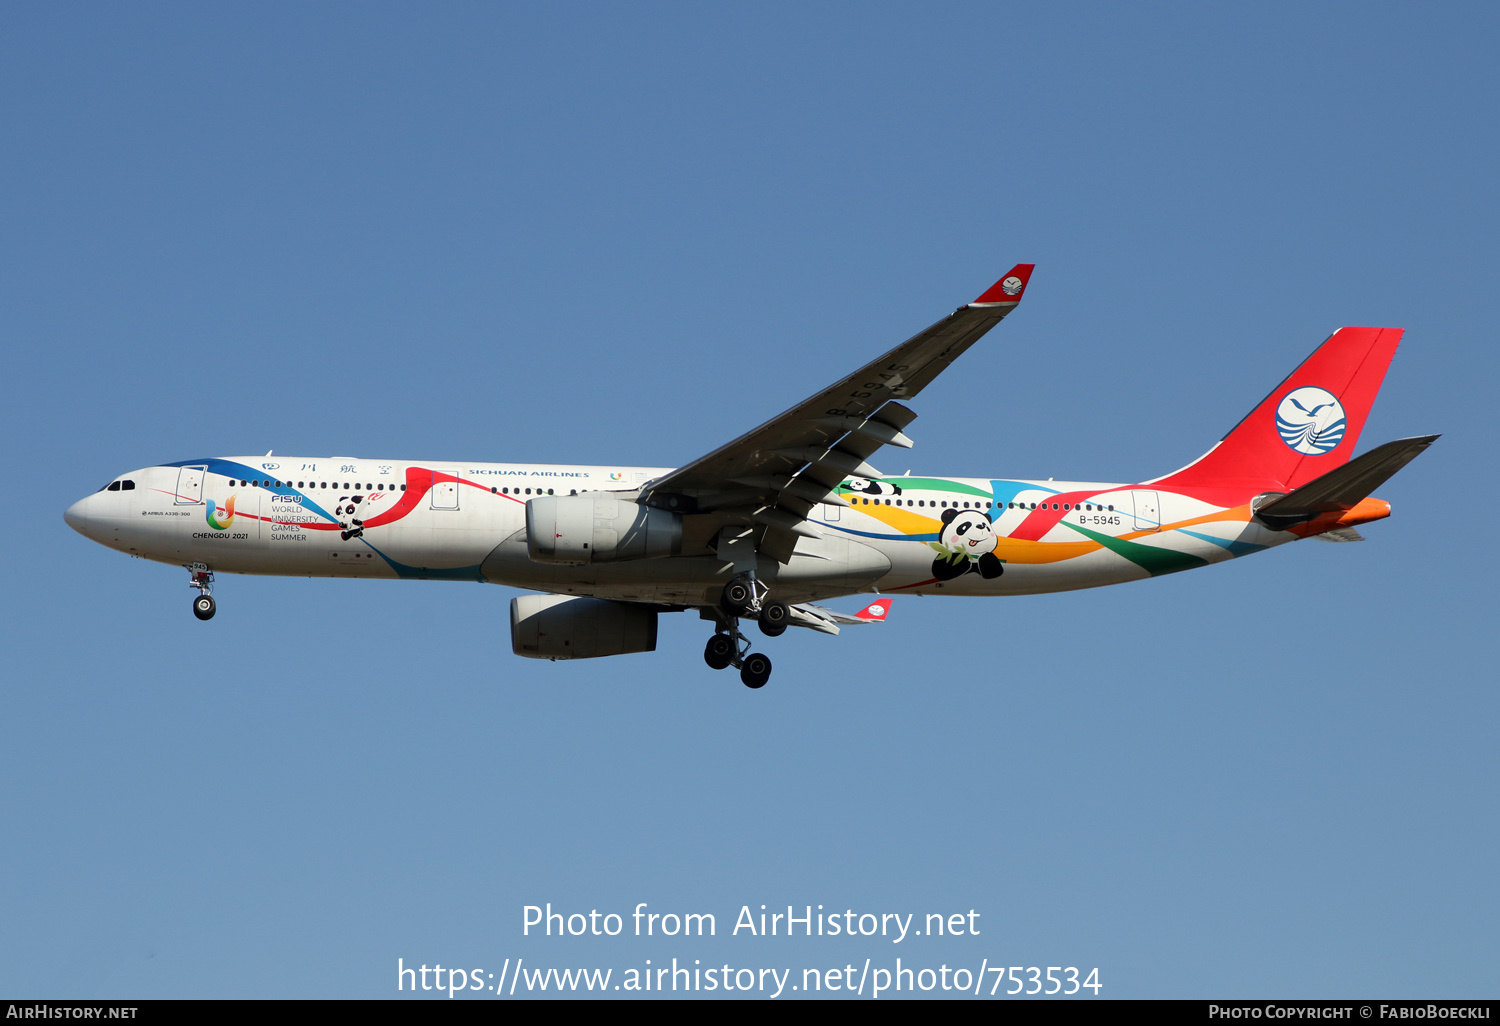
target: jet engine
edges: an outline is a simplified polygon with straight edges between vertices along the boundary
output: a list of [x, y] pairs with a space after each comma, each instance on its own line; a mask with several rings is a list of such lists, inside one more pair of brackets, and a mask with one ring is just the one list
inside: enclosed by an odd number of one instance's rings
[[657, 639], [657, 611], [653, 607], [579, 597], [548, 595], [528, 595], [512, 599], [510, 611], [513, 652], [518, 656], [556, 660], [586, 658], [655, 651]]
[[682, 517], [678, 514], [599, 494], [574, 496], [545, 496], [531, 499], [525, 506], [529, 558], [542, 562], [578, 565], [676, 555], [681, 551]]

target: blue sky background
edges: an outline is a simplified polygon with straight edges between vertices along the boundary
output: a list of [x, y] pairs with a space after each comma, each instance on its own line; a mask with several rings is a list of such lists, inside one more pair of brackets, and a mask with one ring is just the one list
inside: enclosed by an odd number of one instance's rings
[[[1495, 510], [1497, 15], [1491, 5], [544, 5], [28, 5], [8, 6], [0, 35], [0, 321], [8, 478], [0, 814], [0, 993], [20, 997], [394, 997], [396, 960], [498, 971], [503, 960], [622, 969], [678, 960], [753, 967], [1057, 965], [1099, 968], [1104, 997], [1496, 996], [1499, 951], [1494, 552], [1483, 526]], [[1105, 590], [1010, 600], [899, 599], [885, 628], [766, 641], [776, 675], [758, 694], [702, 665], [703, 623], [667, 616], [656, 654], [552, 665], [510, 655], [506, 588], [444, 584], [221, 577], [215, 621], [193, 620], [183, 570], [124, 558], [72, 533], [62, 510], [119, 472], [160, 461], [255, 452], [674, 466], [719, 445], [944, 315], [1023, 259], [1038, 265], [1025, 305], [917, 400], [916, 449], [876, 461], [889, 472], [1135, 481], [1193, 460], [1340, 324], [1407, 328], [1361, 446], [1435, 430], [1443, 440], [1379, 491], [1396, 510], [1358, 545], [1301, 544], [1203, 571]], [[980, 937], [793, 941], [726, 936], [741, 904], [878, 912], [981, 912]], [[523, 904], [572, 910], [714, 912], [721, 936], [705, 941], [522, 938]]]

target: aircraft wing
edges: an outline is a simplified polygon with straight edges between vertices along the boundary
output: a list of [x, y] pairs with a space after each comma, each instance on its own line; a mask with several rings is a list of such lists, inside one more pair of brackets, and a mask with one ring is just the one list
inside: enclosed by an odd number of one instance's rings
[[981, 296], [855, 372], [740, 437], [642, 488], [640, 502], [688, 513], [720, 513], [758, 530], [758, 550], [786, 562], [800, 534], [816, 534], [802, 522], [816, 503], [848, 504], [832, 493], [849, 476], [877, 478], [883, 475], [865, 461], [883, 445], [912, 446], [903, 430], [917, 415], [898, 401], [915, 396], [974, 343], [1019, 304], [1035, 265], [1019, 263]]

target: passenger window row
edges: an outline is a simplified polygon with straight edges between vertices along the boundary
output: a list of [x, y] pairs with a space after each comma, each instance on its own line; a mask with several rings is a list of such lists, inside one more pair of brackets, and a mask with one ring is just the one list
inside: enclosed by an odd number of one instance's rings
[[[874, 504], [878, 505], [914, 507], [971, 508], [988, 510], [997, 508], [993, 503], [945, 501], [901, 499], [873, 500]], [[1108, 511], [1113, 513], [1115, 506], [1092, 503], [1058, 503], [1054, 502], [1049, 505], [1052, 510]], [[1023, 502], [1011, 502], [1002, 505], [998, 508], [1027, 510], [1048, 509], [1049, 503]], [[857, 505], [871, 505], [872, 499], [866, 498], [855, 498], [853, 502]]]
[[[294, 482], [268, 479], [256, 479], [254, 480], [239, 480], [239, 487], [292, 488]], [[397, 491], [397, 485], [393, 483], [388, 486], [384, 483], [368, 484], [343, 482], [341, 490], [368, 491]], [[329, 482], [297, 481], [294, 486], [298, 489], [330, 489]], [[340, 490], [340, 482], [335, 482], [330, 486], [334, 490]], [[401, 484], [398, 490], [403, 491], [407, 490], [407, 485]], [[231, 486], [235, 486], [235, 480], [230, 481]]]

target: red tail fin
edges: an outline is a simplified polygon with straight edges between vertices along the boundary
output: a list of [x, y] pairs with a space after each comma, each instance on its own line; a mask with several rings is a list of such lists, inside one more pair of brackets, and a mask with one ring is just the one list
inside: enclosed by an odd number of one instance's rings
[[1401, 336], [1403, 329], [1346, 327], [1335, 332], [1212, 449], [1184, 469], [1150, 483], [1225, 506], [1237, 505], [1266, 491], [1290, 491], [1345, 463], [1352, 453]]

